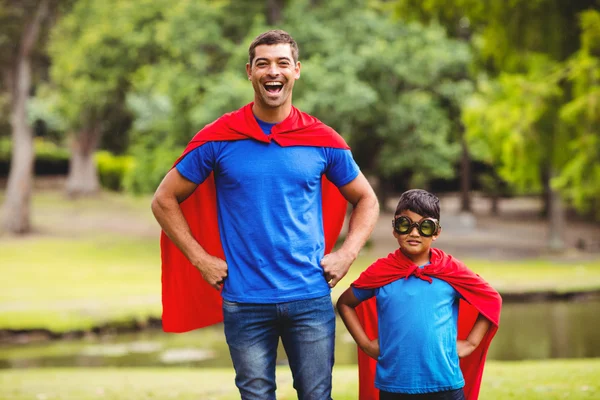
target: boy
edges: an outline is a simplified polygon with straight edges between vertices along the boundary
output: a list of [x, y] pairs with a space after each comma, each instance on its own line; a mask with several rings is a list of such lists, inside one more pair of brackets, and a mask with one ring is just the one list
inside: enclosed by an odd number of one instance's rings
[[378, 388], [381, 400], [412, 399], [477, 399], [487, 348], [498, 327], [501, 304], [500, 295], [482, 279], [457, 260], [430, 245], [441, 234], [439, 203], [438, 198], [425, 190], [415, 189], [402, 194], [395, 212], [393, 223], [393, 234], [399, 245], [399, 250], [373, 263], [340, 297], [337, 308], [344, 323], [361, 350], [359, 354], [360, 400], [376, 400]]

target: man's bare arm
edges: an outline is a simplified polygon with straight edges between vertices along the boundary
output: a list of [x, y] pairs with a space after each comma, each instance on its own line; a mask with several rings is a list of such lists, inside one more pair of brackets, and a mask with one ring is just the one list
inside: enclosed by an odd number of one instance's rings
[[195, 239], [192, 234], [190, 228], [181, 211], [180, 203], [192, 194], [198, 185], [184, 178], [174, 167], [165, 177], [157, 189], [151, 204], [153, 214], [165, 233], [182, 252], [193, 265], [197, 267], [206, 281], [218, 291], [227, 275], [227, 266], [224, 260], [209, 255]]
[[329, 283], [330, 287], [334, 287], [346, 274], [370, 235], [376, 223], [379, 213], [379, 206], [377, 198], [371, 186], [363, 174], [359, 172], [359, 175], [351, 182], [340, 188], [340, 192], [354, 207], [350, 218], [348, 232], [345, 240], [340, 249], [325, 256], [321, 262], [324, 271], [325, 277]]

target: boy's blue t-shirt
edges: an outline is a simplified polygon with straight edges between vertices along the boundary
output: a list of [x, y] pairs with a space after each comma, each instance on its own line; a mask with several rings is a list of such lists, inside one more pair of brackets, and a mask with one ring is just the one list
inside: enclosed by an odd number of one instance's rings
[[[281, 147], [276, 142], [264, 143], [253, 140], [208, 142], [188, 153], [175, 167], [188, 180], [200, 185], [213, 171], [217, 193], [217, 207], [220, 236], [228, 267], [228, 275], [221, 294], [225, 300], [235, 302], [272, 303], [316, 298], [330, 293], [320, 262], [324, 255], [325, 244], [322, 217], [321, 179], [323, 174], [338, 187], [348, 184], [358, 176], [359, 170], [349, 150], [306, 146]], [[267, 135], [273, 124], [259, 122]]]
[[352, 288], [357, 299], [363, 301], [375, 295], [377, 307], [380, 354], [377, 362], [375, 384], [378, 389], [388, 392], [412, 394], [427, 393], [458, 389], [464, 387], [464, 380], [460, 369], [456, 342], [457, 338], [458, 304], [461, 296], [451, 285], [442, 280], [432, 277], [433, 283], [409, 275], [408, 279], [399, 279], [380, 288], [374, 289], [362, 289]]

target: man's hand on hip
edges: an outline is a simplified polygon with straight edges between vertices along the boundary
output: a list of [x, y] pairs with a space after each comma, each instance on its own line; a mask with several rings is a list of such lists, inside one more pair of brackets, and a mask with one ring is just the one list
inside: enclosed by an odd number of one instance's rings
[[352, 255], [339, 249], [338, 251], [325, 255], [321, 261], [321, 265], [323, 269], [325, 278], [331, 288], [335, 287], [340, 280], [344, 277], [355, 259]]
[[217, 290], [221, 289], [225, 279], [227, 278], [228, 272], [227, 263], [223, 260], [217, 257], [209, 255], [203, 258], [201, 262], [194, 263], [201, 273], [204, 280], [210, 285]]

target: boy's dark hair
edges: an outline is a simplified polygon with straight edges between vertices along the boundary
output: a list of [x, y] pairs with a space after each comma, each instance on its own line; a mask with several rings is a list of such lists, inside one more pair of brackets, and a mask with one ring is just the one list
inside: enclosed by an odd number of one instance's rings
[[418, 214], [424, 217], [434, 218], [440, 221], [440, 209], [438, 197], [428, 191], [420, 189], [412, 189], [405, 192], [401, 195], [394, 215], [398, 215], [403, 211], [408, 210]]
[[249, 54], [249, 64], [252, 65], [253, 60], [255, 56], [255, 48], [260, 45], [290, 44], [291, 50], [294, 63], [298, 62], [299, 51], [298, 46], [295, 40], [286, 32], [282, 30], [270, 30], [256, 37], [250, 45], [248, 52]]

